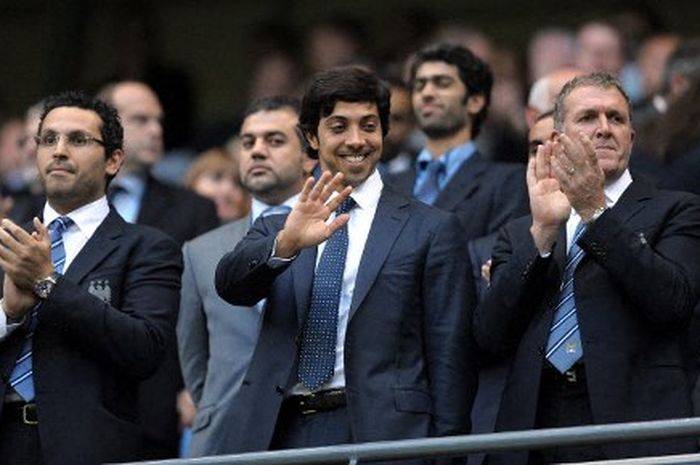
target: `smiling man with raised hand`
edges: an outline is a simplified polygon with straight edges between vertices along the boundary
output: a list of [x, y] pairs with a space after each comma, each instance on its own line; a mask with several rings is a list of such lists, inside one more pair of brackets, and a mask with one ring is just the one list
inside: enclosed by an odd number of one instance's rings
[[[553, 139], [540, 146], [529, 162], [527, 178], [532, 216], [512, 221], [502, 231], [493, 252], [491, 289], [477, 310], [474, 326], [476, 339], [482, 349], [492, 354], [514, 357], [497, 422], [497, 430], [514, 430], [689, 417], [692, 413], [690, 391], [696, 373], [684, 357], [684, 339], [700, 289], [700, 198], [687, 194], [658, 190], [641, 180], [632, 180], [628, 167], [633, 139], [630, 102], [617, 80], [605, 73], [578, 76], [564, 86], [555, 103]], [[544, 464], [692, 452], [698, 448], [695, 438], [628, 444], [611, 444], [548, 449], [543, 451], [493, 454], [486, 461], [490, 464]]]
[[351, 66], [324, 71], [314, 77], [303, 99], [300, 126], [324, 173], [317, 180], [307, 179], [296, 207], [287, 215], [259, 219], [244, 240], [218, 263], [216, 289], [225, 300], [238, 305], [251, 305], [266, 297], [261, 334], [248, 371], [233, 405], [241, 420], [230, 426], [229, 435], [239, 452], [467, 433], [476, 380], [470, 328], [474, 294], [467, 279], [471, 272], [465, 250], [460, 243], [464, 233], [455, 217], [387, 189], [376, 169], [382, 150], [382, 140], [388, 129], [389, 91], [371, 71]]
[[0, 457], [4, 464], [81, 465], [141, 459], [140, 422], [137, 407], [137, 393], [140, 381], [150, 375], [162, 360], [166, 341], [173, 337], [182, 264], [177, 244], [164, 234], [150, 228], [128, 224], [109, 207], [105, 194], [107, 185], [120, 169], [124, 155], [122, 149], [123, 130], [115, 109], [79, 93], [66, 93], [48, 99], [40, 120], [37, 139], [37, 166], [47, 199], [43, 212], [43, 222], [35, 218], [31, 234], [5, 218], [0, 229], [0, 265], [4, 273], [2, 308], [0, 312], [0, 367], [3, 381], [0, 385]]

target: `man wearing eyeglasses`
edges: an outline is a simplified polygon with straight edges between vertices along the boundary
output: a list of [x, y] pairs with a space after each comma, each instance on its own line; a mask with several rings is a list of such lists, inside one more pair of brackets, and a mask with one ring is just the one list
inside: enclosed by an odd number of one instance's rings
[[121, 167], [124, 155], [122, 149], [123, 131], [115, 109], [79, 93], [66, 93], [48, 99], [42, 114], [37, 139], [37, 161], [39, 176], [47, 197], [42, 220], [35, 219], [27, 231], [5, 218], [0, 224], [0, 264], [4, 273], [0, 318], [0, 462], [11, 464], [81, 465], [138, 460], [142, 454], [137, 394], [140, 381], [151, 375], [163, 358], [166, 340], [172, 339], [179, 295], [181, 256], [176, 243], [164, 234], [150, 228], [128, 224], [110, 208], [105, 196], [106, 187]]

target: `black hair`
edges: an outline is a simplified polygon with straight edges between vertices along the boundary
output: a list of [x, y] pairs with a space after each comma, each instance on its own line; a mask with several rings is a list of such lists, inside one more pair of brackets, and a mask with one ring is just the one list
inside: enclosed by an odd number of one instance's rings
[[[387, 84], [378, 78], [376, 74], [362, 67], [356, 66], [343, 66], [334, 68], [317, 73], [312, 79], [303, 98], [299, 122], [299, 126], [306, 137], [317, 135], [319, 123], [322, 117], [329, 116], [333, 111], [337, 102], [362, 103], [366, 102], [377, 104], [383, 137], [387, 135], [389, 128], [390, 104], [390, 90]], [[318, 154], [316, 150], [310, 149], [309, 153], [312, 158], [317, 158]]]

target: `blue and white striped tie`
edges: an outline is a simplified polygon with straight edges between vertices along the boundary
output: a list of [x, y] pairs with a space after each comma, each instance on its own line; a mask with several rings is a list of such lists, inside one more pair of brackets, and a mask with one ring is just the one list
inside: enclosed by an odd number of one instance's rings
[[573, 240], [568, 253], [560, 295], [559, 301], [555, 311], [549, 335], [546, 351], [546, 357], [553, 366], [563, 373], [573, 366], [583, 355], [583, 350], [577, 317], [574, 290], [574, 271], [584, 255], [584, 251], [578, 246], [577, 241], [585, 231], [585, 225], [581, 221], [575, 231]]
[[[30, 316], [30, 328], [25, 337], [25, 341], [10, 376], [10, 385], [25, 401], [30, 402], [34, 400], [35, 396], [33, 379], [32, 358], [32, 340], [37, 321], [37, 313], [35, 307]], [[57, 218], [49, 224], [48, 229], [51, 242], [51, 256], [55, 271], [59, 273], [62, 272], [65, 261], [65, 249], [63, 243], [63, 234], [70, 226], [74, 222], [68, 217], [63, 216]]]

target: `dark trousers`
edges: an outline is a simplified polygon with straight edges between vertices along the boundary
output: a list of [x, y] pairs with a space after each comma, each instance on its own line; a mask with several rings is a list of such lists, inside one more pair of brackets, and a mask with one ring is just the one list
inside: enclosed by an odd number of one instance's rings
[[[543, 369], [540, 390], [535, 429], [589, 425], [593, 423], [592, 415], [586, 382], [585, 369], [581, 363], [565, 374], [562, 374], [552, 367], [547, 366]], [[558, 447], [530, 452], [529, 465], [544, 465], [548, 464], [599, 460], [605, 458], [600, 446], [593, 445], [569, 447]]]
[[44, 462], [42, 457], [38, 429], [38, 425], [27, 425], [16, 418], [10, 418], [10, 415], [4, 414], [0, 414], [0, 460], [3, 464], [22, 465], [43, 465]]
[[305, 415], [300, 413], [294, 406], [283, 403], [277, 422], [270, 448], [272, 450], [323, 446], [352, 443], [352, 440], [347, 411], [347, 407], [343, 406], [332, 410]]

